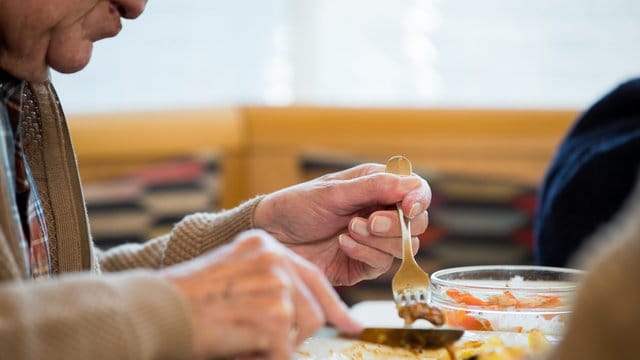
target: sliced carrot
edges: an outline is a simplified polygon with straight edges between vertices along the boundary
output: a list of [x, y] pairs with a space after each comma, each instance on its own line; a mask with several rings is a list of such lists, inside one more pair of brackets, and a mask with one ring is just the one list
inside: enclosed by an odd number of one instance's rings
[[466, 312], [462, 310], [447, 311], [447, 321], [448, 325], [456, 327], [460, 327], [464, 329], [469, 330], [492, 331], [493, 329], [491, 323], [487, 319], [481, 318], [477, 318], [470, 315]]
[[460, 304], [485, 307], [493, 310], [513, 307], [518, 308], [530, 309], [531, 308], [547, 308], [561, 305], [561, 301], [558, 295], [539, 295], [528, 297], [524, 299], [519, 299], [509, 290], [504, 291], [503, 294], [488, 296], [487, 302], [473, 295], [469, 292], [455, 289], [449, 289], [445, 292], [451, 299]]
[[540, 295], [546, 300], [539, 306], [544, 307], [553, 307], [561, 305], [562, 303], [559, 296], [557, 295], [552, 296], [548, 295]]
[[514, 301], [518, 301], [518, 300], [512, 292], [508, 290], [504, 291], [504, 293], [505, 297]]
[[466, 291], [462, 291], [455, 289], [449, 289], [445, 292], [449, 297], [455, 301], [460, 304], [479, 306], [485, 306], [490, 305], [485, 301], [480, 299], [474, 296], [470, 293]]
[[561, 302], [558, 295], [538, 295], [536, 296], [530, 297], [526, 299], [521, 300], [518, 302], [517, 307], [522, 308], [546, 308], [553, 307], [561, 305]]
[[504, 291], [504, 293], [499, 295], [493, 295], [488, 298], [488, 302], [498, 308], [503, 308], [514, 307], [518, 305], [518, 299], [509, 291]]

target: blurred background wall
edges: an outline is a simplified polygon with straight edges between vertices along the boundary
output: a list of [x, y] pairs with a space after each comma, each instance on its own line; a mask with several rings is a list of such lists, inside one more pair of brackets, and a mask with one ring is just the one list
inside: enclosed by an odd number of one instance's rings
[[329, 106], [405, 106], [565, 108], [583, 108], [611, 86], [640, 72], [640, 2], [633, 0], [460, 0], [454, 1], [430, 0], [194, 0], [187, 3], [177, 0], [150, 0], [145, 13], [138, 20], [126, 22], [122, 33], [117, 38], [96, 43], [93, 61], [85, 71], [71, 76], [53, 74], [68, 113], [221, 106], [242, 104], [273, 105], [311, 104]]
[[[527, 264], [532, 262], [532, 220], [535, 214], [537, 189], [561, 139], [581, 111], [615, 85], [640, 73], [640, 2], [633, 0], [461, 0], [455, 1], [433, 0], [151, 0], [141, 19], [126, 24], [120, 37], [96, 43], [93, 60], [86, 70], [74, 75], [52, 74], [66, 110], [79, 159], [94, 238], [99, 247], [107, 247], [126, 242], [140, 242], [167, 231], [187, 213], [228, 208], [248, 198], [366, 161], [384, 162], [391, 155], [404, 154], [413, 161], [416, 171], [429, 180], [433, 191], [429, 230], [423, 235], [418, 261], [429, 272], [445, 267], [480, 264]], [[388, 275], [341, 291], [348, 302], [390, 297]]]

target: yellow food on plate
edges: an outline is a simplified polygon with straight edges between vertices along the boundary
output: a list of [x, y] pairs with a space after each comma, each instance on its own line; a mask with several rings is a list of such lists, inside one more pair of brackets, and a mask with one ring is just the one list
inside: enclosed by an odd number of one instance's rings
[[[413, 359], [436, 360], [447, 360], [452, 359], [447, 349], [421, 351], [401, 348], [394, 348], [376, 344], [361, 342], [337, 342], [327, 339], [317, 339], [315, 344], [306, 344], [315, 346], [301, 347], [296, 354], [295, 359], [347, 359], [362, 360]], [[456, 343], [451, 350], [457, 360], [471, 359], [476, 360], [520, 360], [529, 359], [531, 355], [539, 355], [549, 350], [552, 346], [543, 333], [537, 330], [533, 330], [527, 334], [519, 334], [523, 336], [528, 336], [527, 344], [519, 345], [507, 345], [497, 334], [488, 335], [480, 340], [462, 340]]]

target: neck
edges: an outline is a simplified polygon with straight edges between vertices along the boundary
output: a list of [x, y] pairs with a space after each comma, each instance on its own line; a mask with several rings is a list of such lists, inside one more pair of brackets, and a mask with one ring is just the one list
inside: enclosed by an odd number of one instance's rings
[[42, 63], [28, 60], [28, 57], [22, 58], [17, 58], [13, 57], [2, 49], [0, 49], [0, 69], [19, 79], [37, 83], [45, 82], [48, 78], [48, 67]]

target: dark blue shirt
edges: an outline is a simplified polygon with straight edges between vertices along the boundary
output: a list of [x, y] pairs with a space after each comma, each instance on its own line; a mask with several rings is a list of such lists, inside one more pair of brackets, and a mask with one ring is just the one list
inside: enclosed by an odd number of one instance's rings
[[538, 211], [535, 223], [536, 259], [539, 264], [551, 266], [565, 266], [575, 252], [600, 226], [609, 222], [622, 207], [632, 192], [637, 181], [640, 168], [640, 78], [624, 83], [596, 103], [580, 117], [569, 132], [559, 148], [552, 164], [547, 173], [539, 195]]

